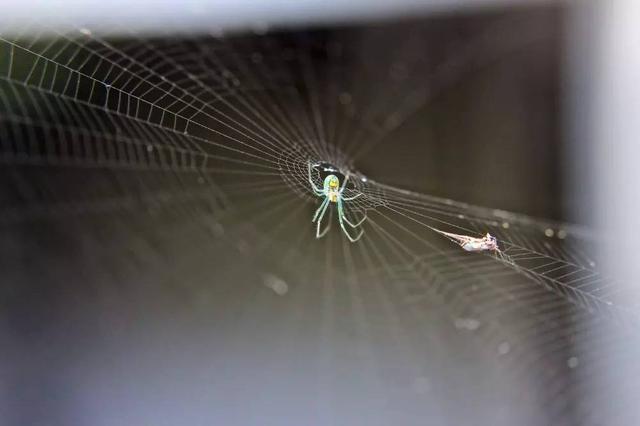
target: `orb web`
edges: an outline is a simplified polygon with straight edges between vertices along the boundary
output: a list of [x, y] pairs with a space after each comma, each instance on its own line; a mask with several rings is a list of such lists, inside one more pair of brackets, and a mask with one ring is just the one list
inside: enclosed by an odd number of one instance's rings
[[[228, 36], [195, 34], [151, 38], [129, 32], [110, 40], [81, 27], [42, 35], [36, 25], [25, 37], [0, 36], [0, 146], [6, 192], [2, 220], [6, 227], [35, 219], [61, 222], [81, 213], [110, 219], [144, 240], [162, 234], [176, 251], [194, 258], [205, 253], [209, 239], [247, 258], [284, 291], [274, 290], [284, 299], [295, 293], [323, 303], [317, 310], [290, 312], [321, 326], [317, 341], [335, 340], [343, 328], [355, 330], [360, 372], [370, 380], [384, 380], [373, 348], [378, 340], [402, 349], [417, 371], [425, 353], [433, 357], [430, 374], [446, 386], [454, 386], [438, 373], [438, 366], [450, 366], [451, 348], [460, 347], [472, 352], [477, 363], [503, 373], [509, 385], [531, 379], [534, 396], [531, 410], [552, 408], [557, 424], [565, 420], [570, 395], [590, 392], [582, 377], [564, 373], [569, 369], [589, 373], [598, 369], [607, 344], [585, 330], [584, 324], [624, 323], [636, 334], [638, 301], [625, 297], [619, 285], [600, 273], [597, 257], [598, 237], [578, 227], [407, 190], [379, 180], [374, 169], [367, 176], [357, 170], [364, 156], [382, 145], [395, 144], [390, 134], [476, 62], [503, 55], [540, 38], [536, 25], [521, 27], [518, 38], [504, 37], [497, 24], [455, 41], [456, 49], [437, 50], [440, 41], [425, 45], [436, 50], [428, 57], [412, 43], [429, 33], [422, 25], [406, 33], [396, 26], [359, 31], [349, 28], [336, 40], [320, 32]], [[321, 200], [312, 193], [307, 170], [311, 163], [313, 181], [321, 187], [321, 176], [312, 166], [328, 163], [349, 177], [346, 196], [363, 195], [346, 205], [351, 212], [367, 214], [362, 241], [350, 245], [336, 225], [324, 239], [316, 240], [310, 217]], [[510, 261], [506, 262], [489, 253], [467, 253], [432, 229], [472, 236], [493, 235]], [[143, 234], [144, 220], [133, 219], [133, 214], [167, 212], [171, 215]], [[598, 424], [597, 413], [590, 412], [586, 402], [578, 401], [586, 423]], [[407, 49], [378, 50], [378, 41], [389, 38]], [[420, 392], [427, 392], [426, 378], [414, 372]], [[514, 398], [506, 384], [499, 397]], [[275, 270], [296, 278], [284, 281]], [[185, 239], [182, 227], [193, 227]], [[530, 374], [545, 369], [555, 374]]]

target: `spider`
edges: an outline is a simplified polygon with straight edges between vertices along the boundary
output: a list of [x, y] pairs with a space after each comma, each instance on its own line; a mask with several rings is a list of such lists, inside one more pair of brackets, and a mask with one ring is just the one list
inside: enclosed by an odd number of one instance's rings
[[322, 190], [313, 182], [311, 170], [312, 166], [308, 161], [308, 179], [313, 191], [316, 196], [324, 197], [323, 201], [316, 211], [312, 219], [312, 223], [317, 221], [316, 232], [316, 238], [321, 238], [330, 230], [331, 221], [321, 233], [320, 228], [321, 222], [328, 208], [330, 203], [336, 203], [338, 207], [338, 217], [341, 228], [351, 243], [358, 241], [364, 232], [363, 230], [354, 238], [349, 233], [344, 224], [345, 223], [355, 229], [363, 223], [366, 219], [366, 215], [358, 222], [354, 224], [349, 221], [344, 213], [343, 202], [353, 200], [361, 196], [361, 192], [351, 197], [344, 197], [343, 193], [349, 178], [349, 173], [345, 176], [341, 186], [340, 180], [336, 174], [340, 174], [338, 170], [334, 167], [325, 167], [322, 169], [330, 173], [324, 178]]

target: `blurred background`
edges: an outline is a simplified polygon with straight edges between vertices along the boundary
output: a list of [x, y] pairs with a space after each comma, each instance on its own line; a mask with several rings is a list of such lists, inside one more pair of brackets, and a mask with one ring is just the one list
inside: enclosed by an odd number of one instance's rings
[[[448, 425], [633, 424], [638, 417], [638, 329], [636, 175], [639, 94], [634, 81], [640, 66], [640, 7], [632, 1], [593, 2], [428, 0], [305, 2], [84, 2], [10, 2], [0, 19], [0, 418], [6, 425], [389, 425]], [[362, 239], [351, 244], [338, 224], [336, 209], [331, 205], [322, 221], [332, 227], [320, 240], [311, 220], [322, 199], [313, 194], [310, 180], [319, 185], [323, 176], [308, 165], [327, 163], [349, 178], [345, 210], [352, 221], [364, 218]], [[473, 237], [496, 236], [501, 252], [468, 253], [440, 232]]]

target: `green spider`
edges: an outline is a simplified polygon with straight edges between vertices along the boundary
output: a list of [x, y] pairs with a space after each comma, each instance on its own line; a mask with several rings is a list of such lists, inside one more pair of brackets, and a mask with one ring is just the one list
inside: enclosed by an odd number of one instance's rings
[[309, 182], [315, 195], [325, 198], [313, 216], [312, 223], [317, 221], [316, 238], [321, 238], [330, 230], [331, 221], [321, 233], [320, 228], [321, 222], [330, 203], [336, 203], [338, 207], [338, 217], [341, 228], [347, 237], [352, 243], [358, 241], [365, 231], [361, 230], [355, 238], [350, 235], [343, 223], [346, 223], [354, 229], [361, 225], [367, 219], [366, 214], [358, 223], [354, 224], [349, 221], [344, 213], [343, 202], [353, 200], [361, 196], [361, 193], [351, 197], [345, 197], [342, 195], [350, 176], [347, 173], [341, 187], [339, 179], [336, 175], [330, 174], [325, 177], [322, 190], [312, 180], [311, 163], [308, 161], [308, 176]]

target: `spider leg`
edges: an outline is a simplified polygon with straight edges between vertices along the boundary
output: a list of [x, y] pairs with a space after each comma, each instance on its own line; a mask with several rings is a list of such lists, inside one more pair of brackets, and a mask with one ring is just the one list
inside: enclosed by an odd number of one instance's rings
[[339, 191], [339, 192], [341, 195], [345, 188], [350, 175], [347, 172], [347, 175], [346, 175], [342, 185]]
[[342, 200], [345, 201], [350, 201], [355, 199], [363, 195], [362, 193], [359, 193], [354, 196], [350, 197], [342, 197]]
[[353, 243], [354, 243], [359, 240], [362, 236], [364, 232], [362, 229], [360, 232], [355, 238], [351, 236], [346, 228], [345, 229], [344, 222], [345, 218], [344, 216], [344, 212], [342, 206], [342, 202], [339, 198], [338, 203], [338, 216], [341, 228], [349, 240]]
[[[351, 175], [347, 174], [339, 191], [340, 196], [341, 196], [346, 187], [347, 182], [350, 176]], [[350, 197], [342, 197], [343, 202], [344, 201], [348, 201], [353, 200], [361, 196], [362, 194], [363, 193], [359, 193], [354, 196]]]
[[366, 212], [364, 216], [359, 222], [355, 223], [350, 222], [345, 214], [343, 218], [345, 222], [353, 228], [355, 228], [361, 225], [362, 225], [367, 218]]
[[[318, 234], [318, 232], [317, 233], [317, 238], [322, 238], [329, 230], [331, 226], [332, 221], [332, 217], [331, 214], [329, 214], [328, 219], [328, 223], [324, 230]], [[319, 219], [318, 223], [318, 227], [317, 232], [318, 230], [319, 232], [319, 225], [321, 221]], [[329, 204], [328, 203], [326, 209], [330, 208], [329, 207]]]
[[320, 227], [322, 220], [329, 205], [328, 199], [323, 203], [322, 210], [317, 219], [316, 234], [316, 238], [320, 238], [325, 235], [329, 228], [329, 226], [327, 226], [327, 227], [324, 231], [320, 232]]
[[313, 217], [312, 222], [315, 222], [318, 217], [323, 210], [324, 209], [326, 209], [326, 207], [329, 202], [329, 198], [325, 198], [324, 200], [318, 208], [315, 213]]
[[315, 194], [319, 196], [324, 195], [323, 191], [315, 184], [312, 178], [311, 168], [311, 164], [309, 160], [308, 163], [308, 177], [309, 183], [310, 183]]

